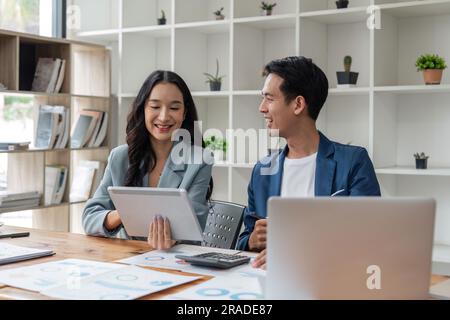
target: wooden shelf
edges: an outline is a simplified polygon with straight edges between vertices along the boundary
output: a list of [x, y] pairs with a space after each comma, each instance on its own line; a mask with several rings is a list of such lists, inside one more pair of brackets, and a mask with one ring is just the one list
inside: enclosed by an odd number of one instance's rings
[[17, 212], [27, 211], [34, 210], [43, 210], [47, 209], [58, 208], [66, 206], [69, 206], [70, 203], [66, 202], [63, 202], [59, 204], [45, 205], [43, 205], [21, 209], [18, 211], [13, 208], [4, 210], [0, 208], [0, 214], [6, 213]]
[[80, 32], [76, 34], [76, 37], [85, 41], [89, 42], [104, 43], [113, 42], [117, 42], [119, 38], [119, 33], [121, 32], [117, 29], [112, 29], [110, 30], [88, 31], [84, 32]]
[[[70, 121], [69, 134], [75, 123], [77, 114], [80, 109], [92, 109], [109, 112], [108, 132], [103, 146], [95, 148], [34, 149], [18, 150], [0, 150], [0, 154], [7, 156], [7, 189], [12, 192], [19, 192], [35, 190], [42, 194], [41, 201], [45, 198], [45, 166], [62, 165], [68, 169], [68, 177], [62, 203], [57, 205], [42, 205], [19, 210], [24, 211], [33, 210], [33, 225], [46, 229], [68, 231], [69, 225], [68, 221], [71, 215], [80, 216], [82, 208], [71, 204], [83, 204], [84, 202], [69, 203], [70, 188], [73, 180], [73, 170], [82, 160], [93, 160], [106, 162], [110, 150], [111, 140], [111, 120], [112, 112], [110, 92], [110, 50], [103, 46], [84, 42], [50, 38], [5, 31], [0, 31], [0, 81], [10, 89], [0, 92], [2, 100], [5, 96], [29, 96], [33, 106], [46, 105], [61, 105], [67, 108]], [[38, 59], [46, 57], [60, 58], [66, 60], [66, 68], [61, 93], [30, 92]], [[113, 31], [85, 33], [84, 36], [118, 36], [118, 32]], [[14, 212], [15, 210], [11, 208], [1, 212]], [[34, 140], [33, 136], [22, 140]], [[38, 116], [35, 111], [32, 116]]]
[[52, 97], [69, 98], [71, 95], [67, 93], [55, 93], [37, 92], [21, 90], [3, 90], [5, 91], [0, 91], [0, 94], [8, 95], [15, 96], [13, 95], [22, 96], [35, 96]]

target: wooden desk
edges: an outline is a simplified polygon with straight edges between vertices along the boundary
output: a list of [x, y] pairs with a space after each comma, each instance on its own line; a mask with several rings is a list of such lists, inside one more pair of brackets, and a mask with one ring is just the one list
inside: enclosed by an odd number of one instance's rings
[[[146, 242], [140, 241], [125, 240], [101, 238], [68, 233], [53, 232], [31, 229], [19, 228], [4, 226], [1, 231], [30, 232], [30, 237], [19, 238], [15, 239], [0, 239], [0, 242], [4, 242], [15, 245], [41, 249], [50, 248], [56, 253], [54, 256], [41, 258], [17, 263], [0, 266], [0, 270], [4, 270], [41, 263], [72, 258], [91, 260], [103, 262], [111, 262], [150, 251], [149, 246]], [[0, 299], [14, 300], [31, 299], [51, 299], [40, 294], [6, 286], [0, 285]], [[181, 291], [190, 287], [201, 283], [212, 278], [211, 276], [202, 276], [202, 278], [193, 282], [146, 296], [141, 300], [159, 299], [168, 295]], [[191, 275], [193, 274], [183, 272], [156, 268], [148, 268], [174, 274]]]
[[[53, 256], [2, 266], [0, 266], [0, 270], [4, 270], [28, 265], [72, 258], [92, 260], [106, 262], [111, 262], [150, 251], [147, 243], [139, 241], [100, 238], [68, 233], [52, 232], [32, 229], [16, 228], [4, 226], [1, 230], [8, 231], [26, 231], [30, 232], [30, 237], [11, 239], [1, 239], [0, 241], [20, 246], [35, 248], [51, 248], [56, 254]], [[50, 299], [37, 293], [0, 285], [0, 299]], [[201, 283], [212, 278], [209, 276], [202, 276], [202, 279], [180, 286], [149, 295], [142, 300], [159, 299]], [[448, 277], [433, 275], [431, 279], [432, 285], [448, 280]], [[154, 268], [148, 268], [174, 274], [192, 275], [192, 274], [176, 271]]]

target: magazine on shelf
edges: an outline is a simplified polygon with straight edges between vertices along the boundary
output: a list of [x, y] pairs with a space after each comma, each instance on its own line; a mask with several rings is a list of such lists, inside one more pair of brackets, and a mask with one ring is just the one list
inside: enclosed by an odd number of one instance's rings
[[78, 117], [76, 124], [73, 129], [71, 136], [71, 148], [81, 148], [87, 145], [91, 138], [93, 134], [97, 124], [100, 121], [101, 113], [100, 111], [85, 110], [81, 110]]
[[103, 177], [104, 171], [106, 166], [105, 162], [100, 161], [96, 161], [82, 160], [75, 169], [70, 193], [70, 201], [73, 202], [80, 201], [84, 201], [89, 199], [89, 197], [93, 196], [99, 185]]
[[61, 91], [62, 85], [64, 81], [65, 72], [66, 60], [62, 60], [61, 65], [59, 72], [58, 77], [53, 93], [58, 93]]
[[99, 112], [99, 116], [95, 127], [88, 143], [87, 142], [87, 147], [99, 147], [105, 139], [107, 130], [108, 122], [108, 115], [106, 112], [93, 110], [87, 110], [85, 111]]
[[68, 135], [67, 130], [69, 130], [69, 118], [68, 109], [63, 106], [57, 106], [41, 105], [39, 108], [39, 113], [36, 131], [35, 147], [39, 149], [65, 148], [64, 141], [67, 145]]
[[45, 205], [61, 204], [62, 199], [64, 194], [67, 177], [67, 168], [63, 166], [46, 166], [45, 171]]

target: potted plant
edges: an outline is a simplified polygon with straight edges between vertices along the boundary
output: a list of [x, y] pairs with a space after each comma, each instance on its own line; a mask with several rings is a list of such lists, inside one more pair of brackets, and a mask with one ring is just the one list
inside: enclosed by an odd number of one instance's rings
[[416, 62], [417, 71], [423, 71], [423, 75], [424, 79], [426, 85], [440, 84], [441, 82], [443, 70], [447, 68], [445, 61], [443, 58], [433, 54], [427, 54], [419, 56]]
[[161, 17], [157, 19], [158, 23], [158, 25], [165, 25], [166, 23], [166, 18], [164, 10], [161, 10]]
[[219, 76], [219, 62], [217, 58], [216, 61], [216, 72], [215, 76], [214, 76], [209, 73], [204, 73], [204, 75], [208, 78], [205, 82], [210, 84], [210, 90], [213, 91], [220, 91], [221, 89], [221, 83], [224, 76]]
[[339, 0], [335, 2], [337, 7], [337, 9], [347, 8], [349, 3], [349, 1], [347, 0]]
[[415, 153], [414, 155], [416, 163], [416, 169], [427, 169], [427, 160], [429, 157], [430, 156], [426, 156], [425, 153], [421, 152], [423, 153]]
[[218, 10], [213, 12], [216, 18], [216, 20], [224, 20], [225, 17], [222, 12], [225, 9], [222, 7], [221, 6], [220, 10]]
[[227, 143], [225, 139], [217, 137], [213, 135], [205, 139], [205, 147], [206, 147], [213, 151], [214, 155], [214, 158], [216, 162], [221, 162], [225, 160], [225, 156], [227, 149]]
[[344, 72], [337, 72], [337, 77], [338, 85], [347, 85], [352, 86], [356, 85], [359, 73], [357, 72], [351, 72], [352, 57], [350, 56], [345, 56], [344, 59]]
[[272, 14], [273, 9], [276, 5], [276, 3], [270, 4], [263, 1], [261, 3], [261, 8], [263, 11], [264, 15], [269, 16]]

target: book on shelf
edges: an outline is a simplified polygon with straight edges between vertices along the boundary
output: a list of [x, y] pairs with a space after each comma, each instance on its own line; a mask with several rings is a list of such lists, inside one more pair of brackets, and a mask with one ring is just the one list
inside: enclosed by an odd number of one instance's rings
[[41, 105], [39, 108], [39, 112], [36, 133], [35, 147], [39, 149], [54, 149], [52, 148], [61, 149], [66, 147], [68, 139], [69, 119], [68, 109], [62, 106], [57, 106]]
[[100, 161], [94, 161], [82, 160], [75, 169], [72, 183], [70, 193], [70, 201], [72, 202], [83, 201], [87, 200], [94, 194], [100, 183], [105, 169], [105, 163]]
[[17, 246], [2, 242], [0, 245], [0, 265], [2, 265], [27, 260], [48, 256], [55, 254], [51, 249], [39, 249], [29, 248]]
[[28, 141], [19, 142], [7, 141], [0, 141], [0, 150], [14, 151], [21, 150], [25, 150], [29, 149], [30, 142]]
[[32, 85], [32, 91], [37, 92], [58, 93], [61, 88], [64, 79], [65, 71], [65, 60], [57, 58], [39, 58], [33, 80]]
[[62, 60], [60, 69], [58, 75], [58, 76], [53, 93], [59, 93], [61, 90], [64, 79], [65, 74], [66, 60]]
[[71, 148], [81, 148], [88, 145], [92, 136], [95, 135], [95, 131], [97, 127], [97, 123], [101, 122], [102, 112], [93, 110], [81, 110], [78, 116], [77, 121], [72, 131], [71, 138]]
[[67, 174], [68, 172], [66, 167], [62, 166], [45, 166], [45, 195], [44, 200], [46, 205], [60, 204], [62, 201], [65, 189], [67, 178]]
[[87, 145], [89, 147], [100, 147], [104, 140], [105, 139], [108, 127], [108, 113], [106, 112], [101, 112], [100, 110], [100, 116], [95, 127], [91, 137]]

